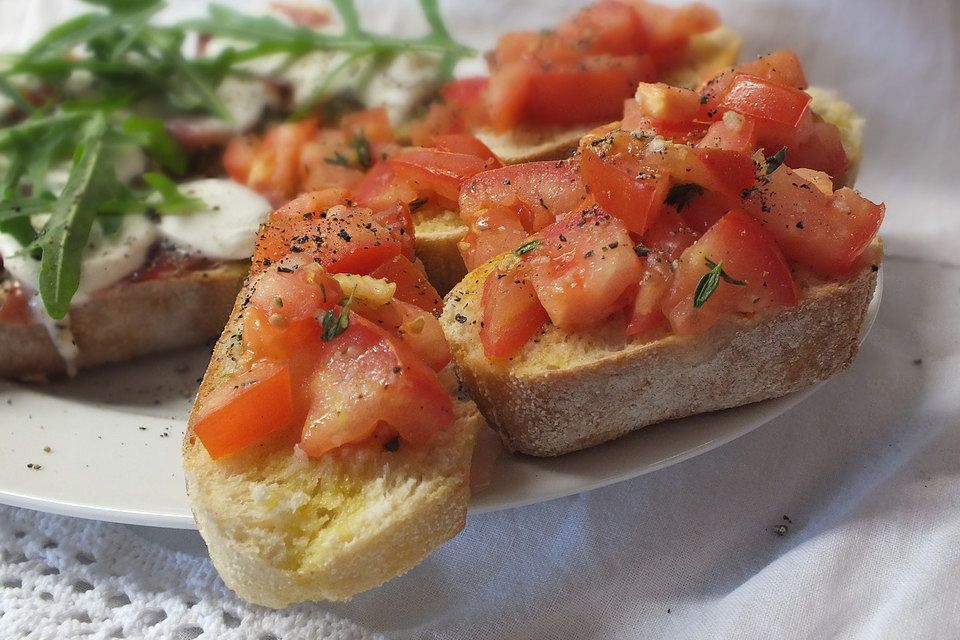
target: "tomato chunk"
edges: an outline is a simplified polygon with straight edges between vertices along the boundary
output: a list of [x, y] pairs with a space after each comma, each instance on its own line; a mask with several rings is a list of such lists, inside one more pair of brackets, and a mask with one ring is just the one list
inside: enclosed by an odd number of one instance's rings
[[[752, 313], [768, 308], [797, 305], [798, 295], [789, 267], [773, 238], [744, 211], [734, 210], [725, 215], [698, 240], [683, 252], [670, 289], [663, 301], [663, 310], [674, 332], [680, 335], [697, 334], [707, 330], [724, 316], [742, 313]], [[694, 306], [697, 287], [714, 266], [718, 264], [722, 272], [713, 292], [699, 308]]]
[[440, 151], [470, 155], [474, 156], [484, 161], [485, 165], [485, 170], [498, 168], [504, 165], [485, 144], [473, 135], [464, 133], [453, 133], [451, 134], [441, 134], [434, 137], [434, 146]]
[[416, 190], [405, 180], [397, 175], [389, 163], [382, 162], [376, 164], [353, 188], [351, 192], [358, 206], [369, 208], [376, 211], [384, 210], [398, 203], [409, 203], [417, 199], [418, 195]]
[[291, 378], [288, 367], [281, 363], [264, 362], [241, 374], [229, 385], [218, 387], [206, 398], [197, 412], [192, 425], [194, 431], [212, 458], [219, 459], [253, 445], [276, 431], [290, 427], [294, 415]]
[[810, 95], [801, 90], [778, 84], [760, 77], [742, 73], [737, 73], [719, 101], [719, 113], [734, 111], [742, 115], [795, 128], [800, 122], [811, 99]]
[[396, 154], [387, 161], [397, 175], [407, 180], [419, 192], [428, 191], [433, 192], [453, 203], [457, 201], [461, 185], [464, 180], [488, 168], [486, 161], [473, 155], [432, 150], [422, 150], [413, 149]]
[[492, 358], [505, 358], [511, 356], [539, 332], [548, 319], [547, 313], [540, 301], [532, 284], [526, 277], [523, 268], [513, 272], [494, 270], [488, 275], [484, 285], [481, 302], [483, 319], [480, 329], [480, 338], [485, 354]]
[[397, 288], [394, 297], [399, 300], [415, 305], [424, 310], [437, 314], [442, 310], [442, 300], [435, 288], [431, 285], [422, 271], [405, 256], [399, 255], [383, 263], [370, 273], [371, 277], [385, 279], [396, 284]]
[[444, 334], [438, 319], [432, 312], [395, 298], [388, 303], [376, 308], [359, 310], [360, 315], [397, 337], [412, 350], [420, 360], [436, 371], [440, 371], [449, 363], [451, 356]]
[[784, 86], [800, 89], [806, 89], [808, 85], [803, 68], [796, 53], [790, 50], [779, 50], [750, 62], [744, 64], [737, 67], [740, 72], [760, 77]]
[[577, 329], [605, 319], [628, 302], [623, 296], [627, 288], [636, 285], [641, 273], [641, 265], [627, 230], [620, 220], [600, 211], [591, 210], [570, 215], [540, 232], [535, 239], [540, 243], [524, 255], [530, 279], [553, 324], [564, 330]]
[[309, 405], [301, 442], [301, 446], [309, 456], [315, 457], [346, 444], [363, 441], [373, 435], [383, 422], [391, 426], [403, 440], [417, 446], [425, 445], [437, 431], [450, 425], [453, 420], [452, 401], [434, 372], [397, 339], [384, 330], [358, 315], [351, 313], [348, 330], [322, 345], [313, 375], [303, 384]]
[[654, 173], [640, 174], [606, 162], [595, 153], [590, 146], [583, 151], [581, 168], [583, 181], [602, 208], [620, 219], [632, 233], [643, 234], [655, 221], [659, 215], [666, 195], [669, 182], [665, 177]]

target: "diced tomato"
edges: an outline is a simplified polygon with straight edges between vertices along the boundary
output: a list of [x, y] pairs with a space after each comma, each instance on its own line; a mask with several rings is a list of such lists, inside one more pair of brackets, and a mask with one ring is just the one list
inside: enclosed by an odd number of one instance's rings
[[625, 56], [590, 56], [576, 63], [550, 65], [546, 68], [534, 65], [529, 67], [529, 93], [522, 113], [524, 121], [547, 124], [568, 125], [617, 119], [620, 115], [623, 101], [633, 94], [638, 82], [654, 80], [656, 73], [652, 62], [646, 54]]
[[602, 212], [586, 211], [572, 214], [543, 230], [537, 236], [541, 243], [523, 256], [529, 271], [529, 278], [553, 324], [564, 330], [570, 330], [590, 325], [607, 317], [628, 301], [622, 297], [626, 289], [639, 281], [641, 266], [627, 229], [620, 220]]
[[523, 119], [527, 101], [531, 91], [533, 71], [536, 65], [529, 61], [521, 60], [504, 63], [494, 70], [490, 79], [486, 94], [486, 103], [485, 107], [489, 113], [491, 125], [495, 131], [500, 133], [508, 131], [517, 125]]
[[411, 149], [397, 154], [387, 160], [397, 175], [407, 180], [419, 192], [433, 192], [453, 204], [457, 201], [461, 185], [464, 180], [488, 168], [485, 161], [473, 155], [424, 149]]
[[341, 119], [340, 128], [350, 141], [358, 134], [371, 143], [391, 143], [395, 141], [395, 135], [385, 108], [379, 107], [345, 114]]
[[351, 190], [355, 202], [360, 206], [369, 208], [373, 210], [382, 210], [401, 202], [408, 204], [417, 199], [417, 192], [407, 181], [397, 176], [388, 162], [380, 162], [373, 166]]
[[481, 303], [483, 319], [479, 331], [481, 343], [487, 356], [493, 358], [505, 358], [511, 356], [539, 332], [548, 319], [547, 313], [540, 301], [532, 284], [525, 276], [525, 272], [522, 268], [514, 272], [494, 270], [487, 276], [482, 294]]
[[[407, 134], [413, 145], [426, 146], [432, 145], [434, 136], [449, 133], [462, 133], [468, 130], [467, 123], [464, 116], [452, 107], [446, 104], [435, 102], [428, 109], [426, 114], [409, 122], [406, 128]], [[485, 113], [487, 108], [481, 104], [478, 112]]]
[[336, 279], [332, 278], [318, 263], [306, 262], [293, 271], [267, 270], [255, 283], [249, 297], [249, 304], [277, 317], [278, 322], [284, 323], [313, 318], [318, 310], [330, 309], [338, 303], [343, 293]]
[[824, 194], [819, 188], [784, 165], [758, 183], [758, 188], [742, 204], [776, 241], [786, 256], [792, 260], [811, 267], [820, 274], [829, 277], [848, 273], [876, 234], [884, 215], [884, 205], [872, 203], [852, 190], [842, 189], [831, 195]]
[[348, 159], [355, 155], [342, 132], [333, 130], [318, 131], [308, 140], [304, 142], [299, 152], [298, 173], [294, 189], [296, 191], [311, 191], [336, 187], [350, 189], [363, 178], [363, 172], [353, 165], [346, 165], [333, 161], [338, 158]]
[[195, 433], [213, 460], [219, 459], [255, 444], [276, 431], [291, 427], [294, 416], [294, 406], [290, 373], [285, 363], [263, 362], [236, 377], [231, 384], [217, 387], [206, 397], [196, 411], [192, 426]]
[[722, 149], [696, 148], [694, 154], [706, 170], [709, 177], [690, 177], [703, 186], [730, 196], [739, 196], [744, 190], [753, 186], [757, 176], [756, 165], [750, 156], [738, 151], [730, 151]]
[[321, 346], [312, 376], [304, 382], [304, 393], [310, 403], [300, 445], [308, 455], [315, 457], [346, 444], [363, 441], [373, 435], [381, 423], [390, 424], [403, 440], [417, 446], [425, 445], [437, 431], [450, 425], [453, 420], [452, 401], [434, 372], [395, 337], [357, 314], [351, 313], [347, 330]]
[[635, 94], [635, 98], [641, 113], [654, 120], [671, 123], [685, 123], [693, 120], [699, 115], [700, 96], [692, 90], [672, 86], [662, 83], [649, 83], [641, 82], [638, 86]]
[[674, 7], [651, 3], [644, 0], [626, 0], [639, 14], [646, 41], [646, 49], [653, 57], [658, 66], [663, 67], [684, 61], [688, 57], [690, 36], [709, 31], [720, 25], [720, 18], [716, 11], [700, 3], [695, 3]]
[[794, 141], [786, 142], [786, 161], [789, 166], [802, 167], [825, 172], [833, 177], [839, 177], [849, 166], [849, 160], [843, 146], [839, 129], [834, 125], [824, 121], [814, 114], [813, 121], [805, 130], [798, 133]]
[[514, 210], [498, 207], [485, 210], [471, 222], [470, 229], [458, 245], [461, 255], [468, 270], [474, 269], [496, 256], [519, 247], [529, 234], [524, 228]]
[[395, 298], [383, 306], [371, 309], [359, 309], [358, 313], [370, 321], [394, 335], [409, 347], [417, 357], [435, 371], [440, 371], [449, 363], [451, 356], [444, 334], [438, 319], [433, 312]]
[[713, 149], [721, 149], [738, 152], [747, 155], [752, 154], [757, 148], [757, 140], [756, 125], [753, 119], [743, 117], [732, 111], [727, 116], [711, 125], [700, 141], [696, 144], [696, 148]]
[[484, 161], [486, 170], [499, 168], [504, 165], [489, 148], [481, 140], [470, 134], [463, 133], [459, 134], [443, 134], [434, 137], [434, 145], [437, 150], [460, 154], [472, 155]]
[[678, 212], [688, 226], [696, 233], [702, 234], [714, 224], [728, 211], [742, 205], [741, 197], [731, 197], [715, 191], [699, 191], [693, 190], [687, 194], [683, 205], [678, 208]]
[[706, 124], [693, 120], [682, 122], [669, 122], [649, 117], [639, 103], [634, 99], [626, 99], [624, 106], [624, 111], [621, 126], [625, 131], [642, 131], [648, 134], [658, 135], [669, 141], [686, 144], [692, 144], [701, 140], [707, 129]]
[[399, 243], [401, 254], [411, 260], [416, 259], [415, 252], [415, 242], [413, 218], [409, 207], [406, 203], [400, 202], [372, 214], [372, 221], [390, 233], [393, 241]]
[[721, 115], [728, 110], [762, 121], [769, 122], [792, 128], [799, 124], [811, 99], [810, 95], [801, 90], [788, 87], [760, 77], [742, 73], [737, 73], [719, 101], [717, 113]]
[[646, 44], [644, 31], [638, 14], [631, 7], [619, 2], [606, 0], [588, 6], [559, 24], [555, 30], [559, 39], [575, 43], [584, 54], [603, 54], [624, 55], [641, 51]]
[[803, 68], [796, 53], [790, 50], [779, 50], [738, 67], [738, 71], [763, 78], [778, 84], [802, 90], [808, 87]]
[[474, 77], [455, 80], [442, 87], [440, 92], [446, 103], [468, 123], [475, 126], [486, 123], [489, 119], [485, 102], [485, 95], [490, 79], [486, 77]]
[[256, 142], [249, 136], [239, 136], [231, 139], [227, 145], [223, 158], [224, 167], [228, 175], [237, 182], [246, 184], [252, 167], [256, 159]]
[[415, 305], [424, 310], [437, 314], [442, 310], [442, 300], [435, 288], [431, 285], [422, 271], [406, 257], [401, 255], [383, 263], [370, 273], [371, 277], [385, 279], [397, 285], [394, 297], [399, 300]]
[[273, 205], [278, 205], [299, 193], [300, 168], [300, 155], [304, 145], [315, 136], [317, 128], [316, 120], [308, 119], [300, 122], [279, 124], [269, 129], [265, 137], [256, 146], [255, 157], [244, 181], [249, 187], [265, 196]]
[[[765, 309], [786, 306], [795, 306], [798, 302], [797, 291], [788, 266], [774, 239], [744, 211], [734, 210], [728, 213], [682, 254], [669, 291], [663, 301], [663, 310], [674, 332], [680, 335], [696, 334], [707, 330], [723, 316], [744, 313], [752, 313]], [[721, 277], [712, 295], [698, 308], [694, 307], [694, 296], [699, 283], [710, 272], [712, 264], [719, 265], [726, 276], [740, 284]]]
[[642, 179], [633, 171], [628, 171], [621, 167], [606, 162], [594, 152], [593, 147], [588, 146], [583, 151], [581, 163], [582, 178], [586, 186], [602, 208], [623, 221], [629, 231], [641, 235], [657, 220], [667, 193], [668, 179], [656, 174], [648, 174]]
[[476, 216], [494, 208], [505, 208], [517, 212], [518, 216], [531, 225], [527, 230], [532, 233], [551, 223], [561, 216], [586, 206], [589, 202], [574, 165], [569, 161], [544, 161], [509, 166], [481, 173], [464, 182], [459, 199], [460, 214], [469, 224]]
[[397, 231], [378, 224], [369, 209], [350, 207], [335, 203], [346, 198], [346, 193], [337, 189], [304, 194], [270, 215], [266, 224], [262, 226], [253, 257], [253, 270], [257, 271], [289, 255], [300, 255], [317, 261], [332, 273], [345, 273], [367, 274], [385, 261], [401, 253], [402, 237]]

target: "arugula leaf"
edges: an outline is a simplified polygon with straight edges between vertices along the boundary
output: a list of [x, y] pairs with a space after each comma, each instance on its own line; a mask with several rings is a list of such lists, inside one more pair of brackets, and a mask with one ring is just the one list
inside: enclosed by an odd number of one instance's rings
[[51, 216], [38, 241], [43, 251], [39, 275], [39, 289], [45, 307], [50, 316], [56, 319], [63, 318], [69, 310], [70, 302], [79, 285], [82, 257], [97, 210], [96, 204], [103, 194], [100, 175], [113, 173], [105, 147], [107, 120], [101, 113], [92, 117], [78, 146], [67, 184], [54, 206]]
[[[5, 227], [4, 223], [10, 221], [26, 218], [37, 214], [48, 213], [52, 208], [55, 202], [55, 199], [44, 197], [37, 197], [35, 198], [26, 198], [18, 200], [9, 200], [0, 202], [0, 230], [10, 233]], [[32, 237], [25, 242], [20, 242], [25, 246], [33, 241]]]
[[203, 209], [207, 206], [201, 199], [184, 195], [179, 190], [177, 184], [161, 173], [150, 172], [143, 175], [144, 181], [156, 190], [162, 200], [154, 206], [155, 210], [165, 213], [179, 214], [194, 213]]
[[120, 128], [133, 138], [138, 145], [142, 147], [165, 168], [178, 175], [182, 175], [187, 170], [187, 157], [181, 148], [167, 131], [162, 119], [135, 115], [126, 117]]
[[16, 89], [4, 75], [0, 75], [0, 93], [6, 96], [21, 110], [26, 113], [32, 113], [35, 109], [33, 105], [26, 99], [20, 91]]

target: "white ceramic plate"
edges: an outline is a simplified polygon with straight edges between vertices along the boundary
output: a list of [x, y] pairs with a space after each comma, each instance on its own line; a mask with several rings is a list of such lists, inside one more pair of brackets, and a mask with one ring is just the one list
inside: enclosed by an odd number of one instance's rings
[[[199, 349], [81, 373], [79, 379], [43, 385], [0, 383], [0, 503], [66, 515], [149, 526], [177, 528], [195, 528], [187, 503], [180, 463], [180, 444], [190, 403], [208, 359], [208, 351]], [[502, 453], [497, 460], [492, 485], [474, 497], [470, 508], [473, 513], [492, 511], [553, 499], [622, 481], [677, 463], [720, 446], [777, 417], [811, 394], [815, 387], [785, 397], [647, 427], [621, 439], [585, 451], [549, 460]], [[882, 273], [867, 317], [866, 332], [876, 317], [882, 289]]]

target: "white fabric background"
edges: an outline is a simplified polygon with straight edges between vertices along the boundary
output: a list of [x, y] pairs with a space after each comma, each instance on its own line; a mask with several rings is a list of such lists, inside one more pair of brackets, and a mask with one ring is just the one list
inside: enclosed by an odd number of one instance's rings
[[[869, 198], [887, 202], [885, 288], [880, 315], [854, 366], [786, 415], [723, 448], [665, 470], [602, 490], [538, 505], [470, 518], [466, 530], [405, 576], [343, 605], [308, 605], [274, 614], [238, 602], [223, 588], [206, 559], [172, 552], [140, 538], [131, 528], [0, 509], [0, 637], [67, 638], [81, 635], [174, 638], [237, 638], [366, 637], [370, 633], [399, 638], [756, 638], [960, 638], [960, 305], [960, 193], [956, 169], [960, 135], [960, 4], [949, 0], [831, 2], [827, 0], [715, 0], [726, 21], [744, 33], [746, 56], [788, 46], [798, 50], [814, 84], [837, 88], [869, 119], [866, 154], [858, 186]], [[458, 34], [481, 47], [501, 30], [553, 23], [578, 1], [528, 2], [447, 0], [443, 4]], [[67, 2], [0, 0], [1, 47], [20, 46]], [[412, 1], [370, 2], [382, 24], [414, 22]], [[132, 603], [111, 609], [100, 606], [121, 589]], [[153, 625], [137, 616], [152, 608], [165, 610], [167, 618]], [[78, 550], [90, 550], [97, 562], [85, 564], [75, 559]], [[150, 538], [183, 543], [182, 534], [151, 534]], [[94, 588], [83, 592], [73, 587], [79, 575]], [[189, 2], [175, 2], [175, 11], [195, 11]], [[225, 625], [224, 609], [241, 622]], [[44, 548], [46, 538], [56, 538], [59, 546]]]

